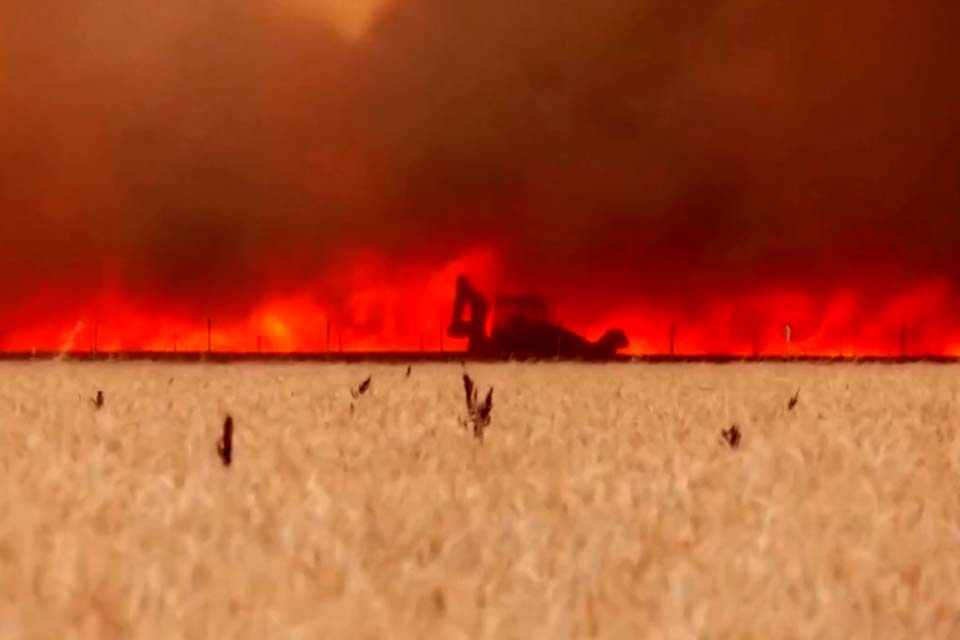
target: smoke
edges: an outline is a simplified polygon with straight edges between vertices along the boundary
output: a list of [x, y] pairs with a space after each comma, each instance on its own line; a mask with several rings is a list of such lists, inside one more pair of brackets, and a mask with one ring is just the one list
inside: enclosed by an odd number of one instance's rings
[[[960, 14], [948, 3], [839, 2], [782, 3], [715, 0], [679, 3], [603, 0], [589, 4], [482, 2], [407, 2], [378, 26], [365, 53], [368, 103], [386, 109], [370, 115], [391, 166], [419, 201], [472, 202], [500, 194], [511, 206], [495, 203], [472, 222], [505, 241], [514, 271], [536, 280], [599, 294], [698, 297], [786, 284], [822, 287], [832, 283], [870, 287], [876, 273], [886, 286], [932, 275], [957, 277], [951, 238], [960, 227], [958, 181], [953, 177], [958, 158], [958, 87], [949, 79], [957, 48], [950, 35]], [[461, 222], [447, 218], [447, 225], [462, 233]]]
[[84, 330], [84, 323], [80, 320], [73, 328], [67, 336], [65, 342], [61, 344], [57, 354], [58, 359], [62, 359], [69, 353], [75, 349], [78, 335]]
[[359, 35], [342, 31], [286, 3], [222, 0], [152, 2], [40, 0], [0, 6], [0, 238], [0, 326], [20, 301], [49, 288], [77, 302], [108, 288], [149, 304], [237, 315], [247, 313], [264, 297], [318, 286], [334, 304], [350, 296], [335, 271], [357, 253], [374, 250], [393, 263], [443, 264], [479, 245], [497, 246], [506, 285], [537, 288], [572, 307], [608, 310], [633, 302], [683, 306], [691, 311], [725, 297], [793, 287], [824, 294], [851, 287], [878, 301], [931, 277], [956, 284], [960, 274], [954, 246], [960, 227], [960, 84], [954, 80], [960, 7], [944, 0], [813, 0], [796, 4], [769, 0], [596, 0], [589, 2], [478, 0], [399, 0], [387, 4]]

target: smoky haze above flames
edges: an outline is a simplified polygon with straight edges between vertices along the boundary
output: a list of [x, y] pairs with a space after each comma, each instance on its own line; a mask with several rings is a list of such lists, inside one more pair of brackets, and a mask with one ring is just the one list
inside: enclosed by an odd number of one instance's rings
[[108, 286], [149, 301], [243, 313], [267, 293], [282, 293], [322, 281], [332, 299], [347, 294], [330, 270], [358, 251], [377, 251], [396, 262], [442, 263], [481, 243], [497, 247], [499, 272], [513, 285], [534, 287], [556, 298], [613, 308], [626, 299], [696, 306], [722, 296], [786, 286], [825, 292], [848, 286], [875, 297], [929, 278], [960, 280], [960, 261], [954, 258], [960, 227], [960, 83], [956, 82], [958, 4], [953, 2], [700, 0], [685, 1], [397, 0], [386, 6], [359, 37], [349, 37], [293, 6], [261, 0], [41, 1], [4, 3], [0, 10], [0, 265], [0, 293], [7, 307], [47, 286], [78, 300]]

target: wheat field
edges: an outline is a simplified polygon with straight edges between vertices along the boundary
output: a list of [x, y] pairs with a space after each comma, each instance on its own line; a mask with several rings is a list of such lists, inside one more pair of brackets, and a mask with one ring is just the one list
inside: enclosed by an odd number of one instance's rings
[[[960, 369], [948, 366], [738, 364], [734, 365], [544, 364], [467, 365], [482, 391], [494, 386], [492, 422], [481, 444], [461, 423], [466, 414], [461, 364], [415, 364], [408, 379], [405, 365], [191, 365], [53, 362], [0, 364], [0, 638], [68, 638], [291, 638], [953, 638], [960, 637], [960, 462], [957, 422]], [[227, 412], [235, 419], [234, 461], [224, 468], [215, 447]], [[737, 449], [721, 441], [720, 432], [735, 422], [743, 436]], [[370, 374], [369, 391], [355, 400], [350, 392]], [[799, 403], [789, 412], [786, 401], [800, 388]], [[89, 399], [104, 390], [102, 409]]]

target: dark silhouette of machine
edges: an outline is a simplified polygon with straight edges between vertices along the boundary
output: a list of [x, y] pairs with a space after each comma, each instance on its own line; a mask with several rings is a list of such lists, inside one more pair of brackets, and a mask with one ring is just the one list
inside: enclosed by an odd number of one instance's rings
[[[610, 358], [629, 344], [625, 333], [619, 329], [608, 330], [598, 341], [592, 342], [552, 321], [543, 298], [531, 295], [511, 296], [496, 296], [492, 311], [487, 301], [472, 285], [464, 275], [457, 278], [452, 320], [447, 333], [452, 338], [468, 338], [468, 354], [476, 356], [527, 359], [566, 358], [599, 359]], [[487, 335], [487, 317], [493, 311], [493, 323], [491, 335]]]

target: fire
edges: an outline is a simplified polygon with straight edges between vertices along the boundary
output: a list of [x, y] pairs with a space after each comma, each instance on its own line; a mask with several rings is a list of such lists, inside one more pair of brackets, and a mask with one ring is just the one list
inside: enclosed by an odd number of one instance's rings
[[[630, 354], [669, 354], [671, 329], [673, 334], [673, 354], [680, 355], [875, 357], [922, 356], [960, 356], [960, 329], [948, 322], [953, 306], [950, 286], [941, 280], [919, 284], [878, 304], [869, 302], [862, 293], [852, 290], [842, 290], [826, 295], [811, 291], [773, 290], [717, 301], [703, 313], [691, 317], [676, 309], [658, 308], [635, 309], [607, 316], [603, 322], [591, 325], [587, 334], [599, 335], [605, 326], [622, 326], [631, 338]], [[789, 342], [785, 330], [788, 325], [790, 329]]]
[[493, 255], [486, 247], [467, 252], [435, 268], [416, 264], [399, 270], [375, 254], [357, 255], [347, 270], [333, 269], [345, 278], [346, 297], [334, 303], [321, 283], [289, 295], [264, 297], [245, 314], [219, 318], [170, 308], [151, 301], [143, 302], [117, 291], [103, 291], [93, 300], [60, 307], [50, 301], [58, 297], [49, 291], [19, 306], [15, 313], [0, 318], [0, 351], [11, 352], [51, 351], [144, 352], [205, 351], [248, 353], [419, 351], [464, 351], [466, 342], [446, 338], [452, 283], [459, 272], [491, 273]]
[[[93, 300], [79, 301], [47, 293], [0, 314], [0, 350], [7, 352], [188, 352], [277, 353], [465, 351], [466, 342], [447, 338], [455, 277], [468, 272], [487, 294], [494, 294], [506, 279], [498, 277], [496, 251], [484, 246], [437, 265], [422, 263], [398, 267], [376, 253], [356, 254], [348, 267], [336, 269], [341, 295], [331, 296], [324, 280], [295, 292], [261, 297], [247, 311], [214, 318], [115, 290], [103, 290]], [[846, 356], [960, 356], [960, 329], [950, 318], [956, 303], [949, 281], [921, 282], [883, 300], [875, 301], [856, 289], [838, 289], [829, 293], [794, 289], [769, 289], [697, 304], [697, 312], [653, 300], [598, 304], [581, 302], [583, 292], [570, 291], [553, 305], [557, 321], [593, 340], [613, 326], [626, 330], [631, 342], [626, 354]]]

